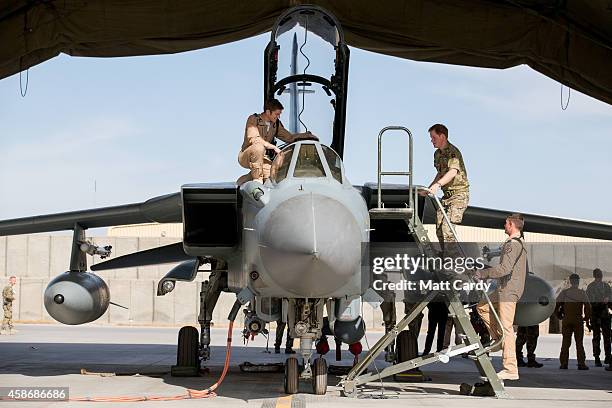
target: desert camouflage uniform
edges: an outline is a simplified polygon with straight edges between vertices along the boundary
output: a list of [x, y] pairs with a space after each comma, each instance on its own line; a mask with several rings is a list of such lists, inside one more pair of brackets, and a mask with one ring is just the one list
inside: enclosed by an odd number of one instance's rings
[[12, 304], [15, 297], [12, 285], [7, 285], [3, 290], [2, 294], [3, 300], [3, 307], [4, 317], [1, 329], [4, 330], [13, 330], [12, 311]]
[[608, 303], [612, 298], [612, 291], [608, 283], [601, 281], [593, 281], [588, 286], [586, 292], [591, 308], [591, 317], [590, 322], [593, 333], [592, 344], [593, 342], [593, 354], [596, 359], [600, 358], [601, 350], [600, 341], [603, 336], [604, 352], [605, 360], [609, 363], [612, 358], [611, 347], [611, 319], [608, 310]]
[[[450, 222], [454, 225], [461, 223], [463, 215], [467, 207], [469, 200], [469, 184], [466, 170], [461, 153], [457, 147], [449, 142], [445, 149], [437, 149], [434, 154], [434, 166], [437, 171], [437, 178], [439, 179], [451, 169], [455, 169], [459, 172], [451, 181], [442, 187], [444, 195], [441, 202], [449, 218]], [[443, 248], [445, 242], [454, 242], [455, 240], [450, 228], [443, 218], [442, 212], [438, 210], [436, 220], [436, 234]]]

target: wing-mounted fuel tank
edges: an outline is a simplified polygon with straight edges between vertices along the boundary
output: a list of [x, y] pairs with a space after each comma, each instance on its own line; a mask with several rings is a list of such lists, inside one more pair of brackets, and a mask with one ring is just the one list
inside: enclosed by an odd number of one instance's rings
[[51, 317], [60, 322], [69, 325], [78, 325], [94, 321], [103, 315], [106, 311], [110, 302], [110, 293], [107, 284], [98, 276], [92, 273], [82, 272], [77, 271], [73, 272], [68, 271], [54, 278], [48, 285], [44, 293], [44, 304], [47, 311]]
[[244, 250], [243, 275], [249, 277], [249, 288], [258, 296], [282, 298], [333, 298], [362, 294], [365, 290], [361, 274], [361, 245], [369, 238], [369, 216], [365, 202], [360, 194], [344, 176], [341, 160], [330, 148], [313, 141], [302, 141], [286, 147], [272, 163], [271, 178], [263, 185], [255, 181], [247, 182], [241, 186], [243, 223], [243, 238]]
[[529, 273], [526, 278], [524, 291], [516, 306], [514, 324], [520, 326], [531, 326], [539, 324], [549, 318], [553, 313], [556, 307], [555, 292], [552, 286], [544, 279], [534, 274]]

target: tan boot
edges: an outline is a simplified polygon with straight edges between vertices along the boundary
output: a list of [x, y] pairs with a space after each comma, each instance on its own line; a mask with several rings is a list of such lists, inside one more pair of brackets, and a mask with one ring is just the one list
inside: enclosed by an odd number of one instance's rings
[[502, 380], [519, 380], [519, 376], [518, 373], [512, 373], [505, 370], [502, 370], [498, 373], [497, 374], [499, 379]]
[[250, 167], [252, 180], [257, 181], [258, 181], [263, 184], [263, 164], [259, 163], [250, 163]]

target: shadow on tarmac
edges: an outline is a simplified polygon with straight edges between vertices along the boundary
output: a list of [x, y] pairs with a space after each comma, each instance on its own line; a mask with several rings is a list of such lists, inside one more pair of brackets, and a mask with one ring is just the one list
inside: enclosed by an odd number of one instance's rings
[[[220, 376], [225, 356], [225, 346], [211, 346], [212, 359], [209, 365], [211, 371], [196, 378], [174, 377], [169, 375], [170, 368], [176, 361], [176, 346], [164, 344], [126, 344], [1, 342], [0, 347], [0, 375], [17, 374], [29, 377], [57, 376], [80, 374], [82, 368], [91, 373], [114, 373], [118, 375], [136, 375], [161, 378], [164, 383], [194, 389], [204, 389], [212, 385]], [[237, 365], [247, 360], [254, 364], [284, 361], [287, 356], [283, 354], [266, 354], [263, 347], [245, 347], [238, 345], [232, 348], [231, 367], [222, 387], [218, 390], [218, 395], [234, 398], [247, 394], [255, 395], [259, 398], [275, 398], [283, 395], [283, 373], [242, 373]], [[612, 372], [608, 372], [601, 368], [591, 367], [589, 371], [577, 371], [575, 360], [570, 361], [570, 370], [559, 370], [558, 359], [541, 359], [545, 366], [539, 369], [522, 368], [520, 381], [506, 381], [506, 387], [537, 388], [611, 391]], [[459, 386], [463, 382], [479, 382], [478, 374], [474, 363], [469, 359], [455, 358], [448, 364], [433, 364], [422, 369], [432, 381], [424, 383], [393, 383], [391, 378], [385, 379], [384, 393], [389, 396], [408, 393], [457, 395]], [[370, 394], [380, 393], [380, 384], [375, 382], [360, 387], [364, 399]], [[328, 354], [328, 364], [350, 365], [353, 357], [347, 352], [343, 352], [343, 362], [335, 362], [333, 351]], [[312, 385], [308, 382], [300, 382], [300, 392], [312, 393]], [[336, 386], [340, 380], [340, 376], [328, 375], [328, 386]], [[493, 357], [494, 366], [499, 369], [501, 365], [500, 357]], [[383, 360], [376, 360], [378, 370], [387, 365]], [[437, 384], [451, 385], [453, 389], [437, 388]]]

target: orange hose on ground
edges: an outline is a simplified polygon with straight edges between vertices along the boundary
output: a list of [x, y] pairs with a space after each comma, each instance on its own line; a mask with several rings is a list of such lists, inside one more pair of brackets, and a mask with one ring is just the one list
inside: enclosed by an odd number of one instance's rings
[[187, 393], [173, 396], [134, 396], [98, 397], [77, 397], [69, 398], [69, 401], [90, 402], [130, 402], [153, 401], [172, 401], [188, 399], [196, 399], [211, 398], [217, 395], [214, 391], [221, 385], [229, 369], [229, 365], [231, 352], [233, 321], [230, 321], [229, 324], [224, 367], [220, 378], [211, 386], [206, 389], [202, 390], [187, 389]]

